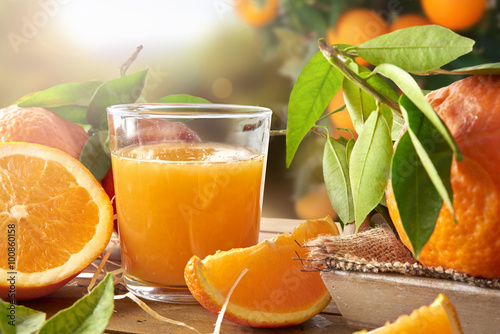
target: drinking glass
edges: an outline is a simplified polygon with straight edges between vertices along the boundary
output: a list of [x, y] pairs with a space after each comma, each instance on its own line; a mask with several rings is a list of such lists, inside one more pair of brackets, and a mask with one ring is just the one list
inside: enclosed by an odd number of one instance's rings
[[190, 303], [195, 301], [186, 287], [183, 273], [188, 260], [194, 255], [203, 258], [220, 250], [252, 246], [258, 241], [272, 110], [262, 107], [216, 104], [128, 104], [108, 107], [108, 122], [122, 265], [124, 270], [125, 285], [130, 292], [147, 299], [176, 303]]

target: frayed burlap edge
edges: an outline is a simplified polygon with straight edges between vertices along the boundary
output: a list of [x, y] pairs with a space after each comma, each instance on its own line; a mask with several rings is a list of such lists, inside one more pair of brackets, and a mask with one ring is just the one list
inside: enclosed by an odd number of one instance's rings
[[500, 289], [500, 279], [487, 279], [475, 277], [450, 269], [445, 269], [441, 267], [427, 267], [415, 261], [409, 251], [397, 238], [394, 234], [386, 229], [375, 228], [352, 235], [328, 236], [321, 236], [308, 242], [305, 246], [309, 248], [309, 255], [307, 259], [300, 259], [306, 271], [329, 271], [338, 270], [371, 273], [395, 273], [403, 275], [451, 280], [479, 287]]

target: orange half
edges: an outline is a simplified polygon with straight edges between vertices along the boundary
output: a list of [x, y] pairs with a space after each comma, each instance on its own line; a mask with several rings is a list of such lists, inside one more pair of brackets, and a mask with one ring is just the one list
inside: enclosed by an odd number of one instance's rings
[[309, 240], [323, 234], [338, 235], [339, 231], [331, 218], [308, 220], [296, 227], [291, 234], [285, 233], [251, 247], [220, 251], [202, 260], [196, 256], [192, 256], [185, 269], [185, 280], [193, 296], [207, 309], [216, 314], [220, 311], [230, 289], [244, 269], [248, 269], [234, 290], [228, 303], [224, 318], [234, 322], [255, 327], [280, 327], [298, 324], [311, 318], [323, 310], [331, 300], [329, 293], [322, 280], [319, 271], [307, 272], [298, 258], [306, 258], [308, 250], [300, 246]]
[[0, 144], [0, 227], [4, 232], [0, 237], [0, 297], [6, 299], [26, 300], [37, 298], [53, 292], [74, 277], [99, 256], [108, 244], [113, 230], [113, 212], [109, 198], [90, 172], [76, 159], [59, 150], [38, 144], [8, 142]]

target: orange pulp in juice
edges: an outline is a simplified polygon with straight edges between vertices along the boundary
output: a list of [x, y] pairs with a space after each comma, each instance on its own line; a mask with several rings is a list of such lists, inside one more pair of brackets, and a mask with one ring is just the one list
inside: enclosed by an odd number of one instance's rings
[[127, 147], [112, 155], [112, 163], [115, 188], [122, 264], [128, 275], [149, 282], [170, 286], [184, 286], [184, 267], [193, 255], [203, 258], [220, 250], [249, 246], [257, 244], [261, 215], [264, 157], [245, 148], [218, 144], [196, 143], [171, 143]]

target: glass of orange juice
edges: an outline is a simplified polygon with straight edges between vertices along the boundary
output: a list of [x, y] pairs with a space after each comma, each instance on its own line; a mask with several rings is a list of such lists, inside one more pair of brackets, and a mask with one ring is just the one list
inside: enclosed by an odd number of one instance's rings
[[108, 121], [122, 266], [127, 289], [138, 296], [148, 299], [176, 303], [187, 303], [196, 302], [185, 285], [183, 272], [188, 261], [194, 254], [202, 258], [221, 250], [251, 246], [258, 242], [271, 116], [271, 110], [261, 107], [213, 104], [131, 104], [108, 107]]

